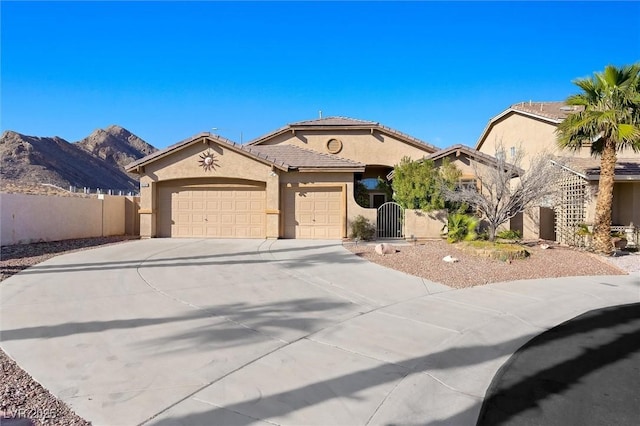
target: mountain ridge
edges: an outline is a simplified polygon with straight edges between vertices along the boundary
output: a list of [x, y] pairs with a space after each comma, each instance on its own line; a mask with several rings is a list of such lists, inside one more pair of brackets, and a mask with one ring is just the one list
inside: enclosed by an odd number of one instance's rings
[[0, 139], [1, 170], [2, 186], [36, 185], [49, 184], [67, 188], [73, 186], [80, 188], [86, 187], [93, 188], [110, 189], [129, 192], [137, 192], [139, 188], [137, 175], [125, 173], [124, 166], [157, 150], [157, 149], [129, 131], [118, 125], [112, 125], [104, 129], [96, 129], [90, 135], [79, 141], [71, 143], [57, 136], [49, 137], [29, 136], [10, 130], [4, 131]]

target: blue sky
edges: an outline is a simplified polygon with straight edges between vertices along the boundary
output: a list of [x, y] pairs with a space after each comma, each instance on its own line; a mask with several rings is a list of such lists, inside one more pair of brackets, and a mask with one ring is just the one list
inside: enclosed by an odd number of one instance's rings
[[377, 121], [441, 147], [462, 143], [473, 146], [490, 118], [516, 102], [561, 100], [578, 90], [570, 81], [603, 69], [608, 64], [622, 65], [640, 61], [640, 3], [630, 2], [256, 2], [1, 2], [1, 128], [30, 135], [57, 136], [73, 142], [111, 124], [121, 125], [160, 149], [202, 131], [213, 131], [237, 142], [249, 140], [294, 121], [334, 115]]

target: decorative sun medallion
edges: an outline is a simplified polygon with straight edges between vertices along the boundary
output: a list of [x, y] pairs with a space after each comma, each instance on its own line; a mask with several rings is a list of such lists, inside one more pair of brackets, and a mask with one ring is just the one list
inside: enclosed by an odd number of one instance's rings
[[207, 150], [207, 151], [200, 155], [199, 165], [205, 170], [203, 171], [208, 171], [215, 170], [218, 161], [215, 156], [214, 153], [209, 150]]

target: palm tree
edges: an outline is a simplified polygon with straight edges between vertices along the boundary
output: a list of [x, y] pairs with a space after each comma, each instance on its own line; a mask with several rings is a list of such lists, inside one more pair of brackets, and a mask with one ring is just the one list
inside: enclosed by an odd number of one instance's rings
[[600, 173], [593, 235], [595, 252], [609, 255], [613, 249], [611, 238], [611, 221], [615, 168], [618, 152], [629, 148], [636, 152], [640, 150], [640, 63], [619, 67], [608, 65], [603, 72], [596, 72], [592, 78], [579, 79], [572, 81], [584, 92], [567, 97], [566, 104], [585, 107], [582, 111], [569, 115], [557, 128], [558, 143], [561, 148], [579, 150], [586, 141], [591, 141], [591, 155], [600, 157]]

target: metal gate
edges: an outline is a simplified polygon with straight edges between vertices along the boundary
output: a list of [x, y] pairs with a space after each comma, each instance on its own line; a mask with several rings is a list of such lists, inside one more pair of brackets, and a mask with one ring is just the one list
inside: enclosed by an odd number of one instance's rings
[[382, 239], [389, 239], [404, 238], [404, 209], [398, 204], [394, 202], [387, 202], [380, 206], [377, 211], [377, 238]]

